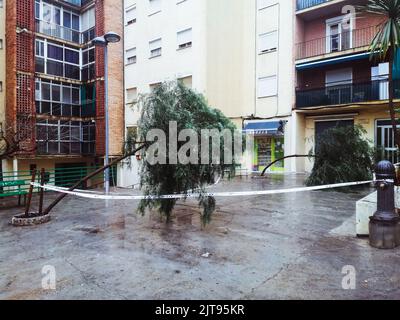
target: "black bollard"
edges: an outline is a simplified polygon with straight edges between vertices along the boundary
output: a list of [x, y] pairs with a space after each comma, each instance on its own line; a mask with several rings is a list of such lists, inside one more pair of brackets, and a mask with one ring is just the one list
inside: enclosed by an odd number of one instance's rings
[[377, 202], [377, 212], [370, 219], [369, 227], [370, 235], [370, 246], [381, 249], [393, 249], [400, 245], [400, 218], [395, 209], [394, 187], [395, 171], [394, 165], [388, 161], [380, 161], [376, 167], [375, 174], [376, 172]]

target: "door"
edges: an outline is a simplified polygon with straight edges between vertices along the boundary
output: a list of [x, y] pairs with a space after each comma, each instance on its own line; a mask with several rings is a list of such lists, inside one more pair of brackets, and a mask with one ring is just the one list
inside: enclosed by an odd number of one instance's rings
[[380, 63], [379, 65], [371, 68], [371, 77], [373, 94], [373, 98], [377, 100], [387, 100], [389, 97], [388, 79], [389, 69], [389, 63]]
[[[380, 154], [381, 159], [390, 161], [393, 163], [399, 163], [399, 156], [395, 144], [393, 130], [389, 120], [383, 120], [377, 121], [376, 138], [376, 145]], [[400, 128], [399, 124], [397, 128]]]
[[353, 90], [352, 81], [353, 75], [352, 68], [346, 68], [342, 69], [332, 70], [326, 72], [326, 93], [329, 99], [330, 104], [344, 104], [352, 102], [352, 88]]
[[254, 167], [255, 171], [262, 171], [265, 167], [271, 163], [272, 159], [272, 138], [270, 137], [257, 137], [255, 141], [255, 152]]
[[352, 24], [349, 28], [347, 24], [347, 20], [343, 17], [339, 17], [331, 19], [326, 21], [326, 32], [327, 36], [326, 41], [326, 53], [330, 53], [335, 52], [347, 50], [352, 47]]
[[335, 120], [331, 121], [316, 121], [315, 124], [315, 152], [317, 152], [320, 141], [321, 135], [327, 130], [332, 128], [339, 127], [354, 126], [354, 120]]

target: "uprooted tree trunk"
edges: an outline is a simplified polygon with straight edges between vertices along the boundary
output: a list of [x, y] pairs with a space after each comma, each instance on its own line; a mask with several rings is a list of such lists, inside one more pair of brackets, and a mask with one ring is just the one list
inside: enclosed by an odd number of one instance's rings
[[[143, 149], [147, 146], [147, 143], [143, 142], [141, 146], [130, 152], [112, 161], [107, 165], [100, 168], [83, 178], [67, 190], [72, 191], [79, 187], [79, 186], [93, 177], [101, 173], [122, 161], [127, 158], [133, 156], [138, 152]], [[45, 215], [49, 214], [54, 207], [68, 195], [69, 194], [63, 193], [62, 192], [44, 211], [44, 215]]]

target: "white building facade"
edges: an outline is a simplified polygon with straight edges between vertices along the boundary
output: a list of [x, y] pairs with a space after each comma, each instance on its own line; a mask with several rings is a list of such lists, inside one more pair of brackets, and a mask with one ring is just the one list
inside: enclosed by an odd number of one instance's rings
[[[179, 79], [198, 92], [204, 94], [211, 106], [219, 109], [237, 125], [238, 129], [243, 129], [255, 138], [255, 146], [252, 155], [243, 157], [243, 166], [251, 171], [260, 171], [271, 161], [289, 154], [294, 147], [290, 145], [292, 128], [291, 113], [294, 99], [293, 36], [293, 19], [294, 1], [281, 0], [125, 0], [125, 30], [124, 34], [125, 56], [125, 131], [135, 130], [140, 113], [131, 106], [138, 95], [150, 92], [152, 87], [164, 81]], [[133, 157], [130, 167], [123, 163], [119, 169], [119, 186], [130, 187], [137, 185], [139, 160]], [[288, 172], [296, 170], [294, 160], [276, 164], [271, 170]]]

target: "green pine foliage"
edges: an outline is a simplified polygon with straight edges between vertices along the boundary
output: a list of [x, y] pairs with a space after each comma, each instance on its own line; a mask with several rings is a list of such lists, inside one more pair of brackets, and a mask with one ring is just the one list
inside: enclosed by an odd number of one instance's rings
[[363, 181], [371, 180], [372, 176], [374, 150], [368, 141], [363, 138], [365, 131], [361, 126], [349, 126], [347, 127], [337, 127], [327, 130], [321, 135], [316, 152], [314, 166], [311, 174], [305, 183], [310, 186], [350, 182]]
[[[167, 148], [166, 153], [167, 165], [160, 164], [152, 165], [144, 160], [141, 169], [141, 186], [145, 195], [187, 194], [193, 190], [200, 193], [199, 206], [203, 209], [201, 217], [204, 224], [208, 224], [215, 209], [216, 202], [214, 198], [204, 196], [206, 186], [215, 183], [218, 176], [223, 176], [225, 171], [233, 172], [236, 164], [223, 165], [224, 146], [221, 138], [221, 153], [220, 164], [201, 165], [200, 151], [198, 154], [199, 164], [191, 164], [185, 165], [179, 164], [169, 164], [169, 147], [168, 138], [170, 121], [176, 121], [178, 126], [178, 133], [184, 129], [194, 129], [198, 134], [198, 142], [202, 141], [200, 131], [204, 129], [217, 129], [221, 131], [227, 128], [233, 132], [236, 128], [234, 124], [218, 110], [209, 107], [205, 97], [186, 87], [181, 82], [169, 82], [160, 84], [151, 94], [139, 96], [138, 105], [141, 115], [138, 125], [138, 139], [145, 142], [148, 131], [152, 129], [162, 129], [167, 135]], [[138, 210], [143, 215], [147, 209], [158, 209], [161, 215], [165, 216], [167, 221], [169, 221], [177, 200], [171, 199], [156, 200], [148, 199], [141, 201]], [[178, 142], [178, 149], [186, 142]]]

